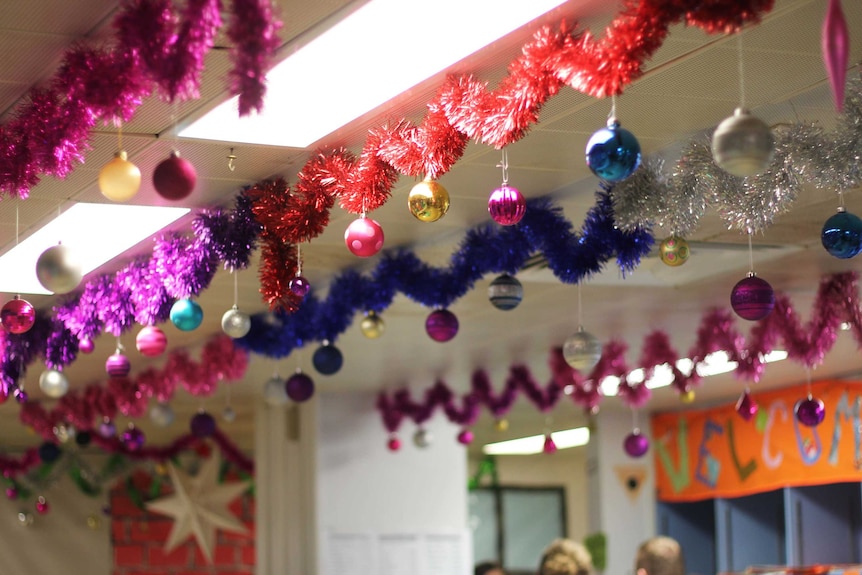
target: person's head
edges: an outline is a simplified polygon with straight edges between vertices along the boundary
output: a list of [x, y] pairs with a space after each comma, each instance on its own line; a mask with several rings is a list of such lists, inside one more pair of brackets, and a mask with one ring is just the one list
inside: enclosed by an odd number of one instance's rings
[[640, 545], [638, 550], [635, 563], [636, 575], [685, 575], [684, 557], [679, 543], [675, 539], [665, 536], [659, 536], [649, 539]]
[[492, 561], [486, 561], [480, 563], [475, 566], [474, 571], [474, 575], [505, 575], [500, 564], [496, 562]]
[[569, 539], [556, 539], [546, 548], [541, 558], [538, 575], [590, 575], [593, 567], [590, 553], [583, 544]]

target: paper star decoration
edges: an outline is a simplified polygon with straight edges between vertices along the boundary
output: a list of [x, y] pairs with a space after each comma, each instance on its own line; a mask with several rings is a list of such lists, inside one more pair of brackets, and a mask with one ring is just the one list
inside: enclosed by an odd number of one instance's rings
[[146, 504], [147, 509], [174, 518], [174, 523], [165, 546], [167, 552], [171, 551], [190, 536], [194, 536], [207, 560], [211, 563], [217, 529], [244, 534], [248, 533], [247, 527], [229, 512], [228, 505], [249, 488], [248, 482], [217, 483], [221, 459], [218, 455], [214, 455], [204, 463], [196, 476], [192, 477], [168, 462], [168, 470], [174, 489], [174, 493]]

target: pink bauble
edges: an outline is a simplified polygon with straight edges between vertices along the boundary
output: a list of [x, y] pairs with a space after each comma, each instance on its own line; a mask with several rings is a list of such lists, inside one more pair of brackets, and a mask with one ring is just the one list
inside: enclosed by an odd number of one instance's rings
[[117, 352], [109, 357], [105, 366], [106, 371], [109, 377], [124, 377], [128, 375], [131, 367], [128, 358], [124, 355]]
[[399, 438], [395, 437], [390, 437], [387, 443], [387, 447], [390, 451], [395, 452], [399, 450], [401, 446], [401, 442]]
[[156, 191], [164, 198], [173, 201], [181, 200], [191, 194], [196, 184], [196, 172], [194, 166], [188, 161], [180, 157], [175, 150], [169, 158], [159, 163], [153, 174], [153, 184]]
[[468, 445], [472, 443], [474, 436], [473, 432], [469, 429], [464, 429], [457, 435], [457, 440], [460, 444], [464, 445]]
[[736, 411], [744, 421], [751, 421], [757, 413], [759, 409], [758, 405], [751, 396], [748, 390], [745, 390], [736, 403]]
[[94, 351], [95, 347], [94, 343], [91, 339], [87, 338], [83, 338], [79, 340], [79, 348], [78, 348], [80, 352], [86, 354], [90, 354]]
[[167, 346], [167, 339], [165, 334], [160, 328], [153, 326], [144, 326], [136, 337], [136, 346], [139, 352], [145, 356], [150, 357], [156, 357], [162, 354], [165, 350]]
[[641, 457], [646, 454], [649, 448], [649, 441], [647, 437], [642, 434], [637, 428], [633, 432], [626, 436], [624, 443], [624, 450], [630, 457], [637, 458]]
[[545, 436], [543, 446], [543, 453], [550, 454], [557, 452], [557, 447], [551, 435], [549, 434]]
[[447, 342], [454, 338], [458, 332], [459, 324], [457, 317], [451, 311], [444, 309], [434, 310], [427, 318], [425, 326], [427, 334], [434, 340], [438, 342]]
[[752, 274], [737, 283], [732, 290], [730, 298], [732, 308], [737, 315], [746, 320], [755, 321], [765, 318], [772, 312], [775, 304], [775, 295], [772, 286], [766, 281]]
[[493, 191], [488, 200], [488, 211], [494, 221], [505, 226], [509, 226], [517, 224], [523, 217], [526, 211], [526, 203], [525, 199], [519, 190], [505, 184]]
[[40, 514], [44, 514], [48, 513], [49, 509], [49, 505], [47, 501], [43, 496], [39, 496], [36, 501], [35, 507], [37, 512]]
[[30, 330], [35, 322], [35, 318], [36, 314], [35, 309], [30, 303], [16, 296], [16, 297], [5, 304], [0, 311], [0, 322], [6, 330], [13, 334], [21, 334]]
[[384, 242], [384, 234], [381, 226], [373, 219], [362, 217], [352, 222], [345, 231], [345, 243], [349, 251], [355, 255], [361, 257], [369, 257], [378, 253], [383, 246]]

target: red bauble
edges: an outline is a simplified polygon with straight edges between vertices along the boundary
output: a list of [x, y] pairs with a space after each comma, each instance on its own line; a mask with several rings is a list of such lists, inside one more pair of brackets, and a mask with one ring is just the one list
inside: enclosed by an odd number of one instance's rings
[[136, 347], [140, 353], [148, 357], [156, 357], [160, 355], [165, 351], [167, 344], [167, 339], [165, 334], [160, 328], [153, 326], [146, 326], [136, 335]]
[[361, 217], [350, 224], [345, 232], [345, 243], [349, 251], [355, 255], [361, 257], [369, 257], [378, 253], [383, 246], [384, 242], [384, 234], [381, 226], [374, 220], [369, 218]]
[[156, 191], [167, 200], [175, 201], [183, 199], [190, 195], [196, 184], [196, 172], [194, 166], [188, 161], [180, 157], [177, 151], [173, 151], [169, 158], [159, 163], [153, 174], [153, 184]]
[[519, 190], [505, 184], [493, 191], [488, 200], [488, 211], [494, 221], [505, 226], [509, 226], [517, 224], [523, 217], [526, 212], [526, 203], [525, 199]]
[[13, 334], [21, 334], [30, 330], [35, 322], [35, 309], [28, 301], [16, 297], [5, 304], [0, 311], [0, 322], [6, 330]]

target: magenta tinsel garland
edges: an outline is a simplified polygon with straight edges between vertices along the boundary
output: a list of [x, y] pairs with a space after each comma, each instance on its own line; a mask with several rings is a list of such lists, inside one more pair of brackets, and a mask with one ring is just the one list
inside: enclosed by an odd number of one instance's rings
[[230, 54], [234, 67], [230, 74], [230, 88], [232, 95], [239, 95], [238, 108], [240, 116], [262, 111], [266, 76], [273, 56], [280, 43], [277, 33], [282, 24], [274, 15], [270, 0], [233, 0], [227, 34], [233, 44]]

